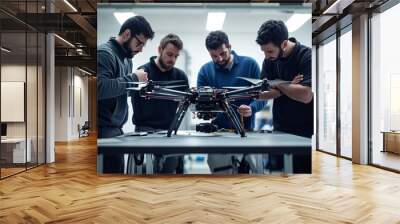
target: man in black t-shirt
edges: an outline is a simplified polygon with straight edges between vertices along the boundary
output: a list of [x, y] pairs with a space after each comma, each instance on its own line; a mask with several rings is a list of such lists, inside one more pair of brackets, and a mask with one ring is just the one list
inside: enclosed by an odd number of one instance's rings
[[[294, 38], [288, 38], [288, 31], [286, 26], [282, 21], [270, 20], [262, 24], [257, 34], [258, 34], [256, 41], [260, 46], [265, 55], [261, 73], [261, 77], [270, 80], [279, 79], [293, 82], [292, 83], [279, 85], [261, 94], [260, 99], [266, 100], [273, 99], [273, 122], [274, 130], [293, 134], [309, 138], [313, 135], [313, 95], [311, 87], [311, 49], [301, 44]], [[311, 173], [311, 158], [301, 158], [300, 160], [295, 157], [294, 172]]]
[[[135, 91], [131, 91], [131, 99], [133, 107], [133, 115], [132, 122], [134, 123], [136, 132], [151, 132], [164, 130], [168, 130], [175, 116], [178, 106], [178, 102], [167, 100], [152, 99], [148, 100], [140, 96], [139, 92]], [[169, 81], [182, 80], [183, 82], [176, 85], [182, 85], [182, 87], [176, 88], [174, 90], [185, 91], [189, 88], [188, 78], [184, 72], [174, 66], [180, 52], [183, 48], [183, 44], [180, 38], [174, 34], [169, 34], [162, 39], [158, 48], [158, 56], [151, 57], [149, 62], [139, 67], [139, 69], [143, 69], [148, 75], [148, 80], [157, 81]], [[165, 173], [183, 172], [182, 171], [183, 156], [163, 156], [161, 153], [156, 156], [156, 164], [159, 168], [158, 172]]]

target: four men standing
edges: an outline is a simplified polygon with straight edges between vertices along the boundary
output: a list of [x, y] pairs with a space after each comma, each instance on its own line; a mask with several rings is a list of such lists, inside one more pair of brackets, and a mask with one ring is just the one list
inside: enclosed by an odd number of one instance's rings
[[[201, 67], [197, 79], [197, 87], [208, 86], [219, 88], [230, 86], [243, 86], [249, 84], [238, 77], [273, 80], [275, 79], [290, 80], [293, 84], [279, 85], [271, 90], [262, 93], [259, 100], [244, 100], [235, 102], [235, 107], [245, 129], [253, 131], [255, 118], [254, 114], [263, 109], [266, 104], [265, 100], [274, 99], [273, 114], [274, 130], [285, 132], [306, 137], [311, 137], [313, 132], [313, 94], [311, 90], [311, 49], [302, 45], [293, 38], [288, 38], [288, 32], [285, 24], [281, 21], [270, 20], [262, 24], [257, 34], [257, 41], [265, 55], [261, 76], [259, 67], [256, 61], [249, 57], [239, 55], [232, 49], [227, 35], [221, 31], [210, 32], [206, 39], [205, 44], [212, 60]], [[118, 37], [112, 38], [98, 48], [98, 138], [104, 138], [117, 136], [123, 134], [122, 127], [127, 120], [128, 109], [127, 100], [128, 92], [126, 88], [131, 86], [125, 82], [144, 81], [150, 80], [157, 81], [166, 81], [181, 80], [188, 86], [188, 78], [182, 70], [174, 67], [176, 61], [183, 46], [182, 40], [176, 35], [170, 33], [162, 39], [158, 48], [158, 56], [150, 57], [150, 62], [141, 66], [132, 74], [132, 57], [142, 51], [147, 40], [153, 38], [154, 33], [149, 23], [142, 16], [136, 16], [127, 20], [121, 27]], [[136, 127], [136, 131], [155, 131], [168, 129], [172, 121], [178, 106], [176, 102], [163, 100], [145, 100], [136, 92], [130, 92], [134, 112], [132, 120]], [[243, 155], [226, 155], [209, 155], [209, 165], [212, 172], [225, 171], [232, 172], [234, 165], [231, 161], [242, 160]], [[111, 158], [104, 158], [104, 172], [123, 172], [123, 157], [118, 156]], [[219, 115], [211, 122], [221, 128], [232, 129], [233, 125], [224, 113]], [[178, 158], [173, 158], [165, 167], [165, 172], [175, 172]], [[188, 87], [182, 87], [181, 91], [185, 91]], [[158, 110], [163, 107], [163, 111]]]

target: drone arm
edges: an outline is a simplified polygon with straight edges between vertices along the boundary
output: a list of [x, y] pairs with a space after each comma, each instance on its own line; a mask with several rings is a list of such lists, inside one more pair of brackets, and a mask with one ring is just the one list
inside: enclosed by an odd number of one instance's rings
[[175, 90], [163, 88], [155, 86], [154, 89], [155, 93], [163, 93], [170, 94], [178, 96], [187, 97], [191, 96], [192, 94], [186, 92]]
[[171, 124], [167, 133], [167, 137], [171, 137], [172, 131], [174, 131], [176, 136], [177, 132], [177, 131], [179, 127], [190, 104], [190, 102], [189, 100], [185, 100], [184, 102], [180, 104], [177, 110], [177, 112]]
[[263, 86], [261, 85], [255, 85], [257, 86], [250, 87], [246, 89], [242, 89], [230, 91], [226, 93], [225, 94], [226, 97], [231, 97], [232, 95], [232, 97], [236, 95], [240, 95], [239, 94], [252, 92], [259, 91], [263, 89]]
[[225, 110], [228, 115], [228, 116], [231, 120], [236, 130], [241, 136], [242, 137], [246, 137], [244, 129], [244, 127], [242, 127], [240, 122], [236, 114], [232, 108], [227, 102], [223, 102], [222, 105], [223, 106]]
[[147, 99], [162, 99], [176, 101], [180, 101], [184, 99], [184, 97], [178, 95], [162, 93], [150, 92], [143, 92], [145, 93], [141, 93], [141, 96]]
[[274, 88], [270, 89], [272, 90], [262, 92], [260, 93], [258, 99], [260, 100], [264, 100], [275, 99], [281, 96], [283, 94], [280, 91]]

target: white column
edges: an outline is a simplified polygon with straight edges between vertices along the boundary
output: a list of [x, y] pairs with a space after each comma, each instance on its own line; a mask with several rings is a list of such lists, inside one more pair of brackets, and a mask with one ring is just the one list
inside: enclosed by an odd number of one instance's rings
[[368, 19], [368, 15], [363, 15], [353, 20], [352, 29], [352, 53], [353, 51], [352, 60], [353, 64], [352, 68], [353, 72], [352, 83], [352, 93], [353, 97], [352, 106], [352, 159], [354, 163], [361, 164], [367, 164], [368, 160], [368, 93]]
[[54, 143], [55, 125], [55, 74], [54, 70], [55, 66], [55, 51], [54, 34], [46, 34], [46, 59], [47, 63], [46, 72], [46, 128], [46, 163], [51, 163], [55, 161], [55, 147]]

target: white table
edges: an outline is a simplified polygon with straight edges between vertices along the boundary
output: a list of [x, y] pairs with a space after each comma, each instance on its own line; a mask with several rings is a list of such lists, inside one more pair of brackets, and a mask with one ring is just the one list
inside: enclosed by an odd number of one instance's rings
[[[4, 138], [6, 139], [1, 139], [2, 151], [3, 152], [10, 149], [8, 147], [13, 147], [12, 148], [12, 163], [20, 163], [31, 162], [31, 148], [32, 142], [30, 138], [24, 139], [26, 138]], [[7, 147], [6, 150], [2, 147]], [[24, 146], [27, 145], [27, 147]], [[26, 152], [25, 150], [26, 147]]]

